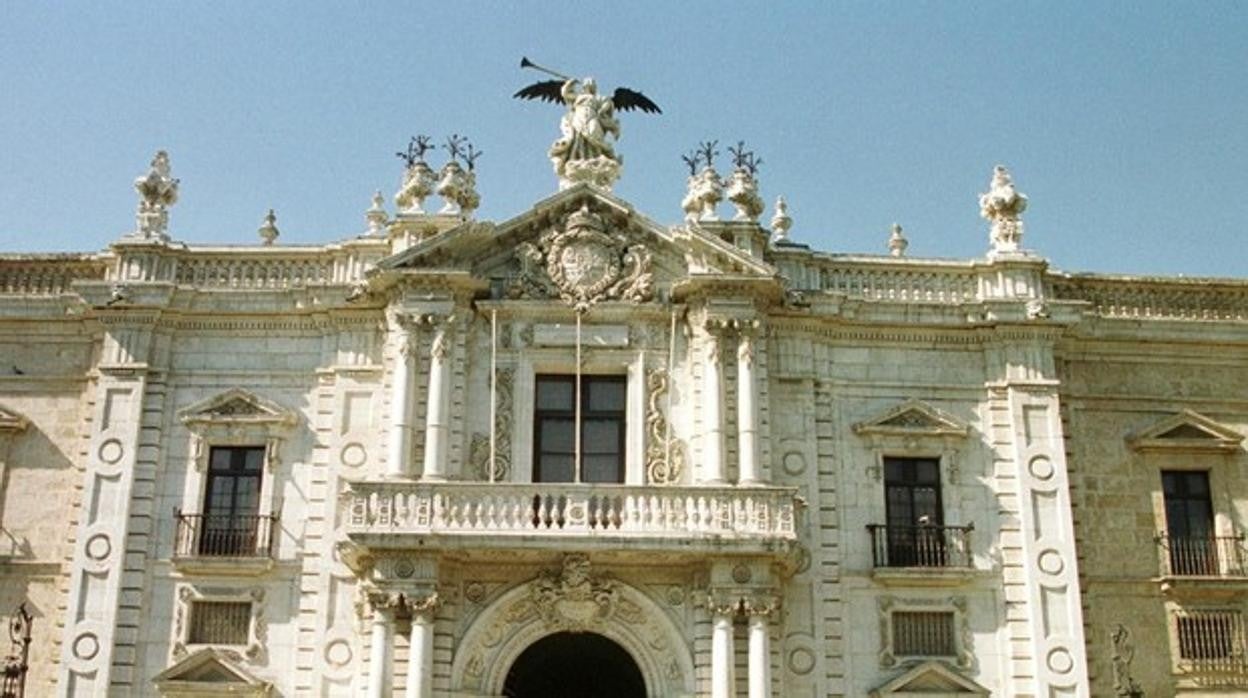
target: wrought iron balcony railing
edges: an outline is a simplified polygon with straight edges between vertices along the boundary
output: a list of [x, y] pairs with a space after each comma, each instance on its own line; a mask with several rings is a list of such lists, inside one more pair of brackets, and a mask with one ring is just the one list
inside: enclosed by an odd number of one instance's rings
[[1228, 536], [1176, 537], [1163, 532], [1156, 537], [1160, 550], [1162, 575], [1182, 577], [1194, 576], [1209, 577], [1248, 577], [1244, 547], [1245, 538], [1243, 534]]
[[220, 515], [186, 514], [175, 508], [177, 524], [174, 558], [273, 558], [273, 532], [277, 519], [277, 515]]
[[440, 483], [357, 482], [347, 485], [347, 532], [359, 541], [369, 537], [372, 545], [405, 544], [395, 533], [455, 537], [476, 536], [482, 545], [504, 545], [537, 537], [549, 537], [648, 542], [649, 547], [680, 546], [699, 540], [769, 545], [778, 541], [796, 541], [795, 511], [799, 502], [795, 488], [669, 487], [588, 484]]
[[971, 568], [973, 564], [970, 548], [970, 535], [974, 528], [973, 524], [961, 526], [932, 525], [894, 526], [873, 524], [866, 526], [872, 541], [873, 567], [881, 568]]
[[1242, 614], [1236, 610], [1194, 610], [1187, 609], [1176, 612], [1177, 635], [1179, 655], [1178, 668], [1186, 674], [1235, 676], [1243, 679], [1248, 673], [1248, 657], [1245, 653], [1245, 628]]

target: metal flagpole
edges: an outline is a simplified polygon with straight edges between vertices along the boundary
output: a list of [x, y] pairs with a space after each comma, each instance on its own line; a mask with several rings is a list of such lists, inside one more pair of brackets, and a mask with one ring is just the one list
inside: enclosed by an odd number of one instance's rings
[[581, 311], [576, 312], [576, 354], [575, 358], [576, 364], [574, 393], [575, 399], [574, 442], [574, 482], [580, 483], [582, 479], [582, 394], [581, 386], [582, 382], [581, 370], [582, 352], [582, 322]]
[[488, 476], [490, 484], [496, 481], [496, 447], [497, 443], [496, 424], [497, 396], [497, 309], [491, 309], [491, 363], [490, 386], [490, 417], [489, 446], [490, 450], [488, 466], [489, 470]]
[[674, 308], [671, 313], [671, 319], [669, 341], [669, 351], [667, 373], [667, 400], [665, 426], [665, 466], [667, 470], [665, 477], [670, 479], [672, 473], [671, 450], [672, 411], [674, 388], [674, 368], [676, 341], [677, 314]]

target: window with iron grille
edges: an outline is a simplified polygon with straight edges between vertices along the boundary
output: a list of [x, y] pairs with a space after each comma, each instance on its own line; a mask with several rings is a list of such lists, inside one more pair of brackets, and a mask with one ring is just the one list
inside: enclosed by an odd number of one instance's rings
[[957, 647], [955, 629], [955, 613], [951, 611], [894, 611], [891, 616], [892, 626], [893, 656], [908, 656], [957, 657]]
[[1180, 664], [1189, 669], [1243, 670], [1245, 666], [1245, 650], [1243, 616], [1238, 610], [1184, 610], [1176, 615], [1177, 635]]
[[190, 605], [190, 620], [187, 644], [238, 645], [247, 645], [252, 608], [252, 604], [248, 602], [196, 601]]

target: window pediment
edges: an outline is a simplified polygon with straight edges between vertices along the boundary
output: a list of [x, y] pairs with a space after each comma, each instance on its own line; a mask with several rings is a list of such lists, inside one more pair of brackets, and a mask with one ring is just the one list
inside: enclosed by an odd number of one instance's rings
[[194, 404], [179, 412], [180, 421], [189, 426], [232, 425], [249, 424], [279, 426], [293, 426], [297, 420], [295, 413], [278, 404], [260, 397], [249, 391], [239, 388], [235, 388], [203, 401]]
[[271, 472], [280, 462], [281, 445], [288, 433], [298, 421], [298, 415], [284, 406], [240, 388], [234, 388], [185, 408], [178, 413], [180, 421], [191, 431], [192, 441], [190, 450], [196, 469], [201, 471], [206, 468], [208, 453], [207, 445], [262, 445], [266, 447], [265, 466]]
[[257, 678], [241, 667], [230, 652], [216, 648], [204, 648], [185, 657], [151, 679], [162, 696], [236, 695], [247, 696], [270, 696], [271, 685], [267, 682]]
[[962, 696], [988, 696], [991, 692], [986, 688], [960, 674], [941, 662], [929, 661], [915, 667], [870, 692], [871, 698], [952, 698]]
[[1136, 451], [1179, 451], [1232, 452], [1239, 449], [1244, 436], [1208, 417], [1191, 410], [1184, 410], [1127, 436], [1128, 445]]
[[854, 424], [853, 429], [856, 434], [865, 435], [911, 437], [954, 437], [965, 438], [969, 432], [969, 426], [965, 423], [949, 414], [917, 399], [910, 399], [885, 411], [870, 419]]

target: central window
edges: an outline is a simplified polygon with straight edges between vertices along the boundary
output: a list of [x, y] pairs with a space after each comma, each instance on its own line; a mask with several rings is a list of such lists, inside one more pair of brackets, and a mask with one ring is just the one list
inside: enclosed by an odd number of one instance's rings
[[624, 376], [582, 376], [578, 387], [576, 377], [567, 375], [537, 375], [536, 380], [536, 399], [534, 425], [534, 480], [540, 482], [622, 483], [624, 479], [625, 449], [626, 380]]
[[203, 555], [252, 555], [256, 553], [261, 482], [265, 451], [264, 447], [214, 447], [211, 452], [203, 511], [203, 519], [199, 542], [199, 552]]

